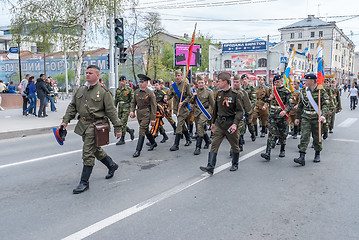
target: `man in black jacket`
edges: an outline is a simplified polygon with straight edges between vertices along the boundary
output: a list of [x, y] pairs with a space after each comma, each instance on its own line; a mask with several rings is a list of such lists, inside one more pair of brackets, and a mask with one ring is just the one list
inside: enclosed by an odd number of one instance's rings
[[37, 79], [36, 86], [37, 96], [40, 101], [40, 105], [38, 113], [38, 117], [41, 118], [48, 116], [46, 113], [46, 104], [45, 99], [48, 94], [50, 94], [50, 92], [46, 86], [44, 81], [46, 77], [45, 74], [40, 74], [40, 78]]

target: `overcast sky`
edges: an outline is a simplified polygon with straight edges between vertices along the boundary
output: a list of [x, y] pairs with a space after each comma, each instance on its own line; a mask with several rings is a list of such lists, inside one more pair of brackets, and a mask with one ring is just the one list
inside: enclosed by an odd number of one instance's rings
[[[339, 28], [343, 29], [344, 33], [348, 35], [356, 45], [356, 50], [359, 51], [359, 17], [347, 20], [350, 17], [329, 18], [333, 16], [346, 16], [359, 14], [359, 5], [358, 0], [276, 0], [265, 2], [258, 0], [253, 0], [252, 3], [226, 6], [198, 7], [193, 7], [193, 4], [204, 4], [224, 2], [233, 2], [233, 0], [184, 0], [180, 1], [176, 0], [140, 0], [139, 11], [143, 12], [152, 11], [158, 11], [161, 15], [162, 23], [167, 32], [181, 36], [185, 33], [191, 35], [193, 31], [196, 20], [197, 20], [197, 30], [210, 35], [215, 39], [222, 42], [237, 42], [265, 36], [269, 34], [271, 37], [271, 41], [279, 41], [280, 39], [278, 28], [286, 26], [300, 20], [310, 14], [323, 17], [329, 17], [324, 21], [336, 21]], [[236, 22], [198, 21], [201, 19], [221, 20], [242, 19], [282, 19], [284, 18], [298, 18], [298, 20], [260, 21], [250, 22], [246, 21]], [[2, 26], [10, 24], [10, 17], [9, 13], [6, 9], [1, 10], [0, 19], [0, 26]], [[142, 8], [144, 7], [163, 6], [172, 7], [174, 3], [181, 4], [186, 4], [188, 8], [176, 8], [164, 9]], [[235, 2], [245, 1], [250, 2], [249, 0], [239, 0]], [[183, 21], [187, 19], [194, 21]], [[100, 39], [97, 44], [101, 44]], [[351, 30], [353, 34], [351, 37]]]

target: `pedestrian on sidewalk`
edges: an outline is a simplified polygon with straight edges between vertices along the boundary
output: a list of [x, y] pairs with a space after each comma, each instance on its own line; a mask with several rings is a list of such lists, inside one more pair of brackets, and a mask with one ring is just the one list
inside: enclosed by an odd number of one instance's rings
[[43, 118], [48, 116], [46, 113], [46, 96], [50, 94], [50, 92], [48, 89], [45, 84], [45, 80], [46, 78], [45, 74], [40, 74], [40, 78], [37, 79], [36, 86], [37, 97], [38, 97], [40, 101], [40, 105], [38, 115], [39, 118]]
[[27, 89], [28, 87], [28, 98], [30, 102], [30, 104], [29, 106], [24, 112], [26, 116], [29, 114], [30, 110], [32, 110], [34, 116], [38, 116], [36, 114], [36, 105], [37, 101], [36, 92], [35, 80], [34, 76], [31, 76], [28, 80]]
[[83, 160], [83, 168], [80, 183], [73, 191], [74, 194], [78, 194], [83, 192], [89, 188], [89, 179], [95, 164], [95, 158], [101, 161], [108, 169], [108, 173], [105, 178], [109, 179], [113, 177], [115, 172], [118, 168], [118, 166], [106, 152], [102, 148], [97, 146], [95, 140], [95, 125], [107, 123], [109, 118], [114, 126], [114, 133], [117, 138], [121, 137], [121, 122], [117, 115], [112, 96], [109, 90], [98, 82], [100, 71], [99, 67], [95, 65], [91, 65], [87, 67], [86, 74], [86, 83], [76, 91], [71, 102], [68, 106], [66, 113], [61, 124], [65, 129], [69, 122], [79, 114], [79, 120], [74, 130], [76, 134], [82, 136], [83, 144], [82, 158]]
[[349, 88], [349, 93], [347, 98], [349, 98], [350, 95], [350, 108], [351, 110], [355, 110], [356, 106], [356, 102], [358, 97], [358, 89], [355, 87], [354, 82], [351, 86], [350, 90]]
[[28, 84], [29, 79], [31, 75], [30, 74], [26, 74], [24, 79], [23, 79], [19, 85], [20, 91], [21, 96], [22, 94], [23, 102], [23, 115], [25, 115], [25, 111], [28, 107], [28, 104], [30, 101], [28, 97], [25, 92]]
[[48, 89], [50, 93], [50, 94], [46, 96], [46, 103], [50, 102], [50, 108], [52, 112], [56, 111], [56, 109], [53, 98], [54, 96], [54, 92], [52, 84], [52, 78], [50, 77], [49, 76], [46, 80], [45, 84]]

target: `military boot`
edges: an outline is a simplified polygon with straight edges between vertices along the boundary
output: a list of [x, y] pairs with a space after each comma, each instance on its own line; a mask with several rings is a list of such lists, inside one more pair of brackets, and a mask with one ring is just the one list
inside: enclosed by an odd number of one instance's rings
[[124, 141], [125, 136], [123, 134], [120, 138], [120, 140], [115, 144], [117, 145], [121, 145], [125, 144], [125, 139]]
[[205, 142], [204, 149], [208, 149], [210, 145], [212, 142], [209, 137], [207, 133], [205, 133], [203, 137]]
[[270, 161], [271, 148], [268, 146], [267, 145], [266, 152], [265, 153], [261, 153], [261, 157], [267, 160], [268, 161]]
[[239, 142], [239, 149], [241, 153], [243, 151], [243, 147], [242, 138], [244, 136], [240, 135]]
[[73, 190], [73, 194], [77, 194], [81, 193], [85, 191], [89, 188], [89, 178], [92, 172], [93, 166], [85, 166], [84, 164], [83, 168], [80, 182], [78, 186], [74, 189]]
[[251, 140], [254, 142], [256, 140], [256, 136], [255, 133], [252, 133], [251, 136]]
[[285, 146], [283, 143], [281, 146], [279, 157], [285, 157]]
[[297, 139], [298, 130], [298, 126], [294, 126], [293, 135], [293, 139]]
[[169, 139], [165, 131], [164, 133], [162, 133], [163, 138], [160, 142], [160, 143], [164, 143]]
[[255, 135], [256, 136], [258, 136], [258, 125], [254, 125]]
[[324, 132], [323, 135], [323, 140], [327, 139], [328, 137], [328, 132]]
[[230, 171], [234, 171], [238, 170], [239, 156], [239, 152], [232, 152], [232, 165], [230, 169]]
[[133, 155], [134, 158], [140, 156], [140, 153], [143, 147], [144, 142], [145, 138], [145, 136], [140, 135], [138, 139], [138, 141], [135, 153]]
[[150, 143], [150, 148], [147, 150], [150, 151], [154, 150], [155, 147], [157, 147], [157, 144], [155, 140], [153, 135], [150, 133], [148, 134], [146, 134], [146, 136]]
[[176, 124], [175, 123], [170, 126], [172, 126], [174, 131], [173, 132], [174, 135], [176, 135]]
[[131, 140], [134, 140], [134, 136], [135, 138], [134, 134], [135, 130], [133, 129], [129, 129], [128, 127], [127, 131], [130, 135]]
[[107, 155], [104, 159], [100, 160], [108, 169], [108, 174], [104, 177], [107, 179], [109, 179], [113, 177], [114, 176], [114, 172], [118, 169], [118, 165], [113, 161], [111, 157]]
[[188, 131], [188, 130], [184, 131], [183, 130], [184, 137], [185, 135], [186, 141], [185, 146], [190, 146], [191, 142], [192, 143], [190, 135]]
[[305, 153], [304, 152], [300, 152], [300, 157], [299, 158], [295, 158], [294, 161], [294, 162], [303, 165], [301, 166], [305, 166]]
[[260, 137], [262, 138], [265, 137], [265, 126], [260, 127], [262, 128], [261, 131]]
[[320, 162], [320, 151], [315, 151], [315, 156], [313, 162], [318, 163]]
[[245, 144], [244, 136], [242, 135], [240, 135], [240, 139], [239, 139], [242, 144], [242, 145], [246, 145]]
[[180, 138], [181, 134], [176, 134], [175, 139], [174, 145], [170, 148], [170, 151], [175, 151], [179, 150], [179, 146]]
[[214, 170], [216, 163], [216, 159], [217, 153], [211, 152], [209, 152], [208, 158], [208, 162], [207, 167], [202, 167], [201, 165], [200, 169], [205, 172], [206, 172], [211, 175], [213, 175]]
[[196, 148], [194, 152], [194, 155], [199, 155], [201, 151], [201, 147], [203, 139], [203, 137], [199, 136], [198, 135], [196, 142]]
[[188, 124], [188, 130], [190, 138], [193, 138], [193, 122], [192, 124]]

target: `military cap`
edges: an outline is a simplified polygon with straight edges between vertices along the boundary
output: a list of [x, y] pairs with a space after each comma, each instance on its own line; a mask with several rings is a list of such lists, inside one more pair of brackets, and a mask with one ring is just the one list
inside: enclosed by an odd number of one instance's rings
[[305, 79], [308, 79], [317, 80], [317, 78], [315, 74], [306, 74], [305, 77]]
[[223, 72], [218, 75], [218, 79], [227, 80], [225, 81], [230, 81], [231, 76], [230, 75], [230, 74], [226, 72]]
[[61, 124], [60, 128], [53, 128], [53, 131], [55, 138], [60, 145], [63, 145], [63, 143], [65, 140], [65, 138], [67, 134], [67, 131]]
[[237, 80], [241, 79], [241, 78], [239, 74], [235, 74], [237, 75], [234, 75], [234, 79], [232, 80]]
[[153, 84], [159, 83], [160, 84], [161, 84], [160, 80], [153, 80]]
[[182, 76], [182, 72], [181, 69], [177, 69], [175, 72], [175, 75], [181, 74]]
[[151, 80], [151, 78], [143, 74], [139, 74], [137, 75], [139, 79], [139, 82], [143, 82]]
[[248, 77], [248, 75], [247, 74], [243, 74], [241, 77], [241, 79], [245, 79], [243, 78]]
[[204, 79], [203, 78], [201, 75], [197, 75], [196, 80], [196, 81], [200, 81]]
[[280, 75], [275, 75], [273, 79], [273, 82], [278, 80], [282, 79], [282, 76]]
[[120, 76], [119, 81], [126, 80], [126, 76]]
[[329, 82], [330, 84], [331, 80], [330, 78], [326, 78], [325, 81], [325, 82]]

